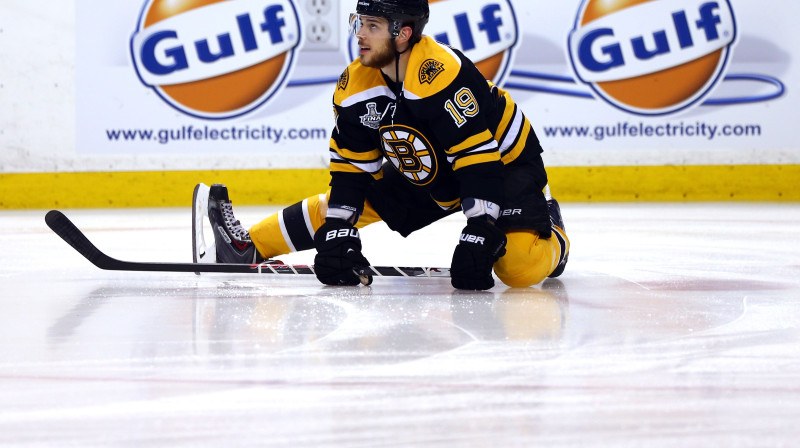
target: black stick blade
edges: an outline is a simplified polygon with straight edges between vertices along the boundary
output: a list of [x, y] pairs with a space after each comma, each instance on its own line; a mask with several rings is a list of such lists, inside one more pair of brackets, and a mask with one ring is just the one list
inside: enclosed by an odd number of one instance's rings
[[63, 213], [57, 210], [50, 210], [45, 217], [45, 221], [49, 228], [88, 260], [98, 267], [104, 269], [108, 269], [109, 261], [114, 260], [107, 256], [98, 249]]

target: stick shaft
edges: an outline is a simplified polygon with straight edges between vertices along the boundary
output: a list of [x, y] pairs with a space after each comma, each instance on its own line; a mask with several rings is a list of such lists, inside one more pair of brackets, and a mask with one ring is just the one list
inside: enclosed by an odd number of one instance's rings
[[[105, 254], [99, 249], [61, 212], [57, 210], [50, 210], [45, 217], [46, 224], [51, 229], [78, 252], [97, 267], [104, 270], [162, 272], [226, 273], [288, 274], [298, 275], [309, 274], [314, 274], [314, 267], [306, 265], [291, 265], [275, 263], [251, 264], [199, 263], [180, 263], [136, 262], [119, 260]], [[379, 276], [426, 277], [450, 277], [449, 268], [412, 267], [369, 266], [366, 270], [370, 275]]]

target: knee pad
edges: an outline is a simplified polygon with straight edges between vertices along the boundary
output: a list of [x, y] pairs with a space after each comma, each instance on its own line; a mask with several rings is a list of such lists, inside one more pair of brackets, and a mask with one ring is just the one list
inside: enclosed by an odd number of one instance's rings
[[[289, 253], [310, 249], [314, 247], [313, 240], [315, 232], [325, 221], [328, 205], [330, 189], [327, 193], [311, 196], [280, 211], [259, 222], [249, 230], [251, 239], [260, 253], [265, 258], [270, 258]], [[356, 226], [360, 228], [381, 220], [370, 204], [365, 204], [364, 212]]]
[[270, 216], [254, 226], [249, 231], [252, 240], [263, 257], [269, 258], [284, 254], [313, 248], [313, 240], [314, 232], [321, 226], [324, 221], [327, 208], [327, 198], [325, 194], [319, 194], [292, 205]]
[[537, 231], [519, 230], [506, 233], [507, 239], [506, 254], [494, 264], [494, 272], [503, 283], [512, 287], [528, 287], [540, 283], [552, 272], [558, 261], [558, 251], [549, 239], [541, 239]]
[[292, 252], [293, 250], [282, 231], [280, 221], [282, 211], [270, 216], [252, 227], [249, 231], [252, 240], [262, 257], [267, 259]]

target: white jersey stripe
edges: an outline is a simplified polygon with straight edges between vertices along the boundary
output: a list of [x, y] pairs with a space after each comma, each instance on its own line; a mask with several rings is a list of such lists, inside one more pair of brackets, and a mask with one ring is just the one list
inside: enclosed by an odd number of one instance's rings
[[281, 233], [291, 252], [295, 252], [297, 251], [291, 240], [291, 239], [287, 230], [284, 218], [284, 209], [278, 215], [279, 226], [281, 230]]
[[512, 122], [509, 126], [507, 134], [505, 138], [500, 146], [500, 151], [502, 155], [509, 150], [512, 146], [516, 140], [521, 131], [522, 127], [524, 123], [524, 117], [519, 107], [518, 109], [517, 107], [515, 115]]
[[397, 99], [395, 95], [388, 86], [378, 86], [355, 94], [347, 98], [342, 102], [341, 107], [346, 108], [363, 101], [370, 100], [380, 96], [386, 96], [393, 100]]
[[315, 234], [311, 220], [310, 215], [308, 204], [308, 200], [307, 198], [302, 201], [302, 210], [305, 224], [310, 236], [313, 240]]

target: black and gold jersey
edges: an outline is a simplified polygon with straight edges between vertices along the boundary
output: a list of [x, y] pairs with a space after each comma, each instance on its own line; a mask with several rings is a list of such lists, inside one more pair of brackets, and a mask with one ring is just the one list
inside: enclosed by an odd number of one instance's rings
[[506, 92], [486, 80], [473, 63], [457, 50], [425, 36], [411, 51], [403, 84], [397, 86], [378, 69], [365, 67], [357, 59], [341, 74], [334, 96], [335, 127], [330, 143], [331, 203], [361, 210], [366, 186], [372, 181], [381, 177], [384, 160], [388, 160], [409, 183], [425, 190], [444, 209], [458, 207], [461, 198], [469, 197], [486, 200], [499, 204], [503, 203], [503, 167], [532, 153], [534, 162], [541, 165], [541, 147], [529, 121]]

